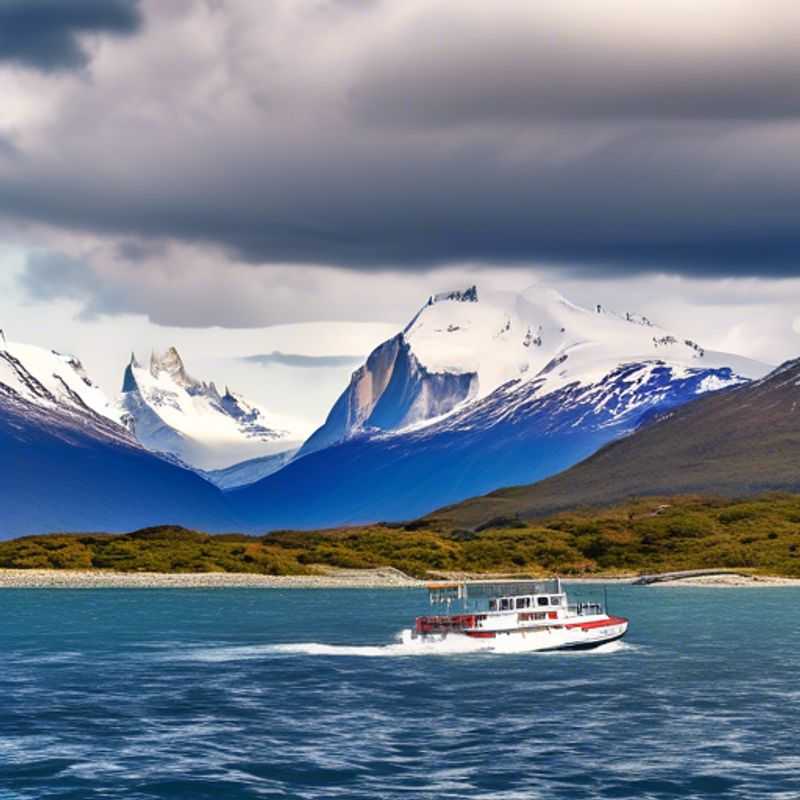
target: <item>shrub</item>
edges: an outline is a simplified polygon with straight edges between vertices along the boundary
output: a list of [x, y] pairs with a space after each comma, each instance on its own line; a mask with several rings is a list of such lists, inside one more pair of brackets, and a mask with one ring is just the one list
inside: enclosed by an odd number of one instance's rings
[[517, 517], [500, 516], [491, 519], [475, 528], [476, 532], [480, 532], [492, 529], [523, 529], [528, 526]]
[[351, 569], [391, 566], [423, 578], [429, 570], [539, 574], [555, 572], [569, 574], [613, 569], [634, 572], [707, 567], [757, 567], [777, 574], [800, 575], [800, 495], [767, 495], [744, 502], [716, 498], [676, 497], [659, 506], [656, 499], [639, 500], [601, 511], [579, 510], [529, 524], [511, 516], [498, 517], [475, 531], [449, 527], [445, 519], [324, 531], [284, 531], [257, 538], [234, 534], [215, 536], [174, 526], [158, 526], [123, 535], [84, 533], [26, 537], [12, 541], [0, 541], [0, 567], [29, 569], [42, 568], [75, 569], [102, 568], [126, 571], [234, 571], [275, 574], [307, 574], [316, 563]]
[[738, 506], [721, 512], [718, 517], [720, 523], [727, 525], [744, 520], [751, 519], [758, 513], [750, 506]]

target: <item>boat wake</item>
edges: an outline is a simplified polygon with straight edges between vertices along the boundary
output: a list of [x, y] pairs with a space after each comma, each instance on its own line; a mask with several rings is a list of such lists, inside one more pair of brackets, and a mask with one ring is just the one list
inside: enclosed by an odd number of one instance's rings
[[[489, 654], [517, 654], [538, 652], [530, 641], [503, 641], [499, 643], [459, 636], [449, 637], [441, 641], [431, 642], [412, 639], [410, 630], [399, 632], [395, 642], [384, 645], [343, 645], [312, 642], [272, 644], [232, 647], [228, 646], [212, 647], [186, 651], [177, 656], [178, 660], [220, 662], [258, 659], [277, 655], [340, 656], [375, 658], [428, 656], [449, 656], [480, 653]], [[541, 655], [566, 655], [573, 656], [607, 655], [636, 650], [636, 646], [620, 641], [614, 641], [599, 646], [591, 650], [573, 651], [540, 651]]]

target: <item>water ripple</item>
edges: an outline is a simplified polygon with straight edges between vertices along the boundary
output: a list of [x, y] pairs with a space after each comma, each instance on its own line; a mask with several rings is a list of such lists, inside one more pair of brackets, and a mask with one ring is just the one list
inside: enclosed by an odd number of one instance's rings
[[395, 632], [424, 607], [421, 593], [369, 592], [369, 617], [364, 617], [364, 592], [87, 592], [66, 596], [57, 592], [5, 593], [7, 623], [0, 642], [0, 686], [5, 705], [0, 718], [0, 799], [21, 800], [56, 798], [304, 798], [608, 798], [798, 798], [800, 762], [794, 740], [800, 695], [793, 677], [800, 652], [800, 634], [790, 612], [799, 595], [787, 589], [784, 603], [752, 591], [628, 590], [615, 589], [615, 608], [634, 619], [629, 639], [591, 654], [456, 652], [432, 659], [395, 640]]

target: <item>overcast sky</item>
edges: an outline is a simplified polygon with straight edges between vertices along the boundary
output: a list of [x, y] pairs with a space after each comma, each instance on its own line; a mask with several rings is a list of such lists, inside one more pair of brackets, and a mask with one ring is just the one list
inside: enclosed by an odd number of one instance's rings
[[76, 351], [112, 393], [130, 351], [179, 344], [195, 373], [249, 392], [269, 406], [317, 421], [365, 353], [407, 321], [432, 291], [473, 283], [516, 289], [544, 281], [578, 302], [636, 310], [706, 345], [774, 362], [800, 354], [800, 80], [800, 6], [793, 0], [678, 0], [658, 5], [632, 0], [537, 0], [271, 0], [0, 0], [0, 324], [12, 338]]

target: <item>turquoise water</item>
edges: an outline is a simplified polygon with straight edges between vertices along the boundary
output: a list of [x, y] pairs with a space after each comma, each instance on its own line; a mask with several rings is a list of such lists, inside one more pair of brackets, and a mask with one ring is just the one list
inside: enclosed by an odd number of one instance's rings
[[0, 799], [15, 798], [389, 798], [796, 798], [800, 797], [800, 629], [796, 617], [800, 594], [796, 589], [725, 590], [610, 587], [610, 609], [633, 620], [626, 642], [595, 652], [564, 654], [474, 654], [455, 656], [408, 656], [394, 642], [395, 635], [428, 606], [420, 591], [110, 590], [7, 590], [0, 592]]

